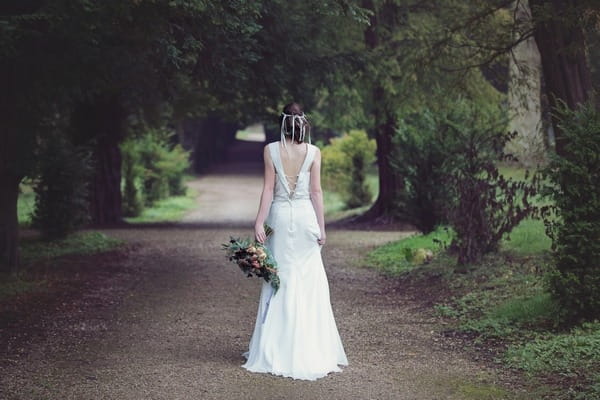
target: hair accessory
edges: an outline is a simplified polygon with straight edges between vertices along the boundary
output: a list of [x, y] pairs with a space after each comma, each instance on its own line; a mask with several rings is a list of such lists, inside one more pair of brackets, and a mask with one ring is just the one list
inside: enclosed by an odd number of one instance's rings
[[300, 132], [299, 133], [299, 140], [304, 141], [307, 126], [308, 128], [308, 136], [309, 144], [311, 144], [310, 129], [310, 125], [304, 113], [298, 114], [288, 114], [282, 111], [282, 119], [280, 132], [281, 134], [281, 141], [284, 147], [286, 147], [285, 135], [289, 135], [287, 128], [288, 118], [291, 118], [291, 126], [292, 130], [291, 134], [292, 138], [292, 141], [294, 141], [295, 135], [295, 130], [296, 122], [298, 122]]

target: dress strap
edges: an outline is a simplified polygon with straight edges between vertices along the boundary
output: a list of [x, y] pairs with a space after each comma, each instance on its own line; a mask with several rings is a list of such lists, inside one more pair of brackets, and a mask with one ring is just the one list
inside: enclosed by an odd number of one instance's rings
[[276, 163], [275, 159], [276, 155], [275, 153], [276, 151], [274, 148], [274, 143], [276, 142], [272, 142], [268, 144], [268, 147], [272, 163], [277, 173], [279, 172]]
[[291, 192], [285, 174], [281, 160], [279, 149], [279, 142], [273, 142], [268, 145], [271, 157], [275, 170], [277, 177], [280, 181], [280, 183], [285, 189], [289, 196], [290, 192]]
[[309, 170], [316, 153], [316, 146], [312, 145], [313, 144], [308, 144], [308, 150], [307, 148], [308, 153], [304, 162], [301, 168], [301, 171], [307, 171]]

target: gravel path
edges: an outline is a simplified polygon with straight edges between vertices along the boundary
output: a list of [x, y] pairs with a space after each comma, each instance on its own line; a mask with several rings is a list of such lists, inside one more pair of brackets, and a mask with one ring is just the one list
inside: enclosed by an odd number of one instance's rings
[[451, 345], [438, 332], [439, 324], [414, 296], [404, 291], [397, 281], [360, 266], [360, 257], [373, 247], [402, 237], [408, 232], [372, 232], [352, 230], [330, 230], [323, 254], [330, 285], [332, 306], [350, 364], [343, 371], [312, 382], [251, 373], [241, 368], [255, 319], [260, 281], [244, 278], [234, 265], [226, 262], [219, 245], [231, 235], [249, 236], [261, 186], [260, 164], [240, 164], [219, 169], [189, 184], [200, 191], [199, 208], [189, 213], [182, 223], [143, 227], [135, 226], [103, 230], [106, 234], [124, 239], [133, 244], [127, 251], [72, 260], [94, 269], [110, 271], [84, 286], [79, 294], [68, 298], [34, 320], [22, 322], [38, 328], [31, 337], [15, 339], [18, 334], [0, 339], [0, 398], [13, 399], [407, 399], [523, 399], [510, 384], [514, 379], [484, 362], [475, 361], [459, 348]]

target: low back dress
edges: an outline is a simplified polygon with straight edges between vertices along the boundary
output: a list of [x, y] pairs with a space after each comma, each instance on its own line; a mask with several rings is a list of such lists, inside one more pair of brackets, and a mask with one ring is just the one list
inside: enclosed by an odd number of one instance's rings
[[274, 229], [266, 242], [266, 246], [272, 253], [277, 263], [280, 287], [276, 293], [269, 284], [263, 281], [255, 325], [248, 351], [244, 355], [248, 360], [242, 367], [253, 372], [269, 373], [296, 379], [314, 380], [325, 376], [331, 372], [341, 372], [340, 366], [349, 365], [334, 318], [330, 300], [329, 286], [321, 255], [321, 247], [317, 241], [321, 233], [310, 197], [310, 170], [317, 148], [313, 145], [307, 144], [306, 156], [297, 176], [295, 187], [291, 188], [285, 175], [280, 156], [281, 142], [273, 142], [268, 145], [276, 176], [274, 196], [266, 223]]

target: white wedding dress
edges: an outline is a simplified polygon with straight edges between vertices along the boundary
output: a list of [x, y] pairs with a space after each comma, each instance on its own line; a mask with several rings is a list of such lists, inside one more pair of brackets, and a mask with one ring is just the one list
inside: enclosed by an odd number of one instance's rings
[[276, 293], [269, 284], [263, 281], [256, 321], [248, 352], [243, 354], [248, 360], [242, 367], [253, 372], [269, 373], [296, 379], [314, 380], [325, 376], [331, 372], [341, 372], [339, 365], [349, 365], [335, 322], [330, 301], [329, 287], [321, 256], [321, 247], [317, 242], [320, 231], [309, 193], [310, 167], [317, 147], [308, 144], [307, 152], [296, 181], [295, 190], [290, 190], [281, 161], [279, 141], [268, 145], [276, 173], [274, 196], [266, 223], [274, 229], [266, 243], [277, 263], [281, 285]]

